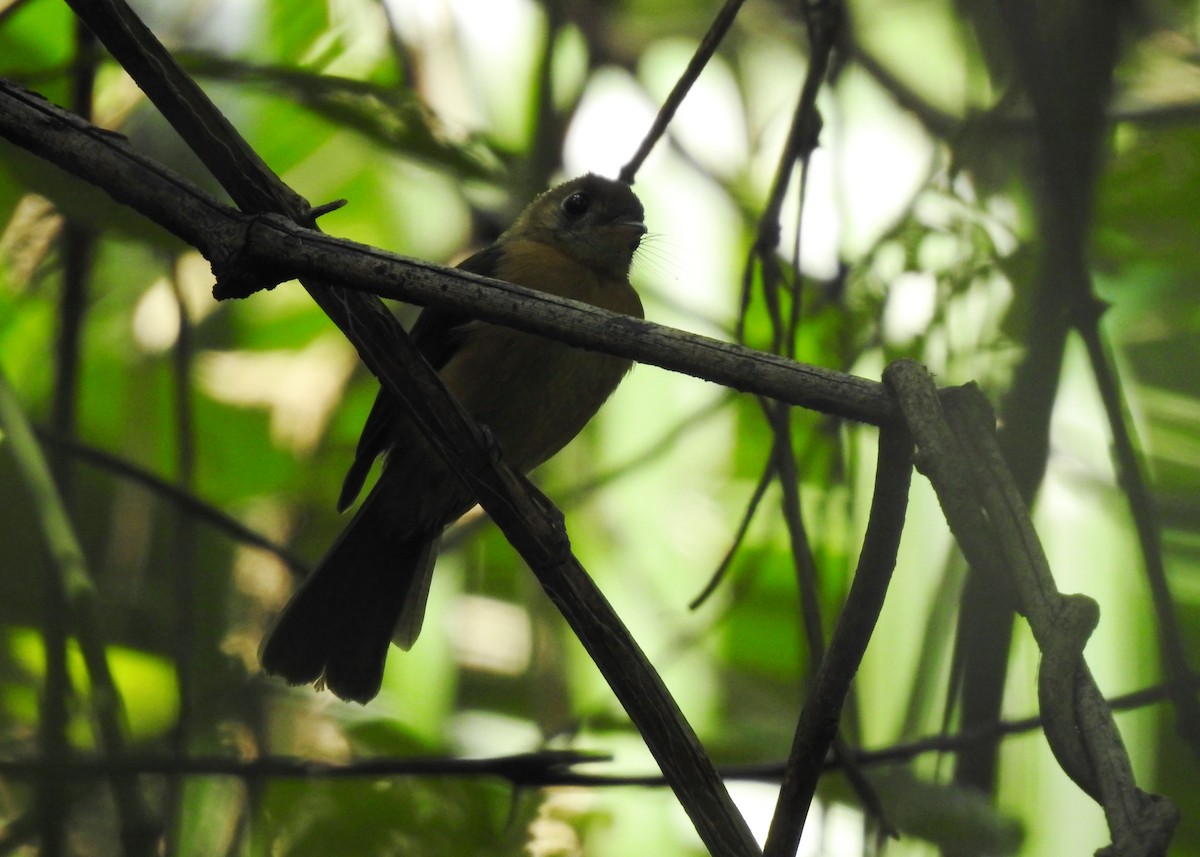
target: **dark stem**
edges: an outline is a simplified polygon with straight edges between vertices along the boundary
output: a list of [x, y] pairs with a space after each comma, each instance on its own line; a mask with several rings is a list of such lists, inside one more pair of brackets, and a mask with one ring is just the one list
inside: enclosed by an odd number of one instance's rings
[[904, 428], [887, 428], [881, 432], [874, 492], [868, 526], [853, 583], [798, 722], [781, 789], [764, 851], [764, 857], [788, 857], [795, 854], [826, 755], [835, 738], [844, 700], [874, 630], [894, 568], [905, 517], [912, 470], [913, 442]]
[[665, 132], [679, 107], [709, 61], [732, 24], [744, 0], [726, 0], [702, 39], [688, 65], [661, 106], [650, 128], [633, 156], [621, 169], [619, 175], [620, 180], [630, 185], [634, 184], [636, 174], [658, 141]]
[[1112, 434], [1119, 481], [1128, 501], [1144, 562], [1155, 613], [1163, 667], [1173, 689], [1177, 733], [1196, 751], [1200, 751], [1200, 708], [1195, 691], [1189, 691], [1184, 679], [1190, 673], [1187, 655], [1166, 575], [1161, 540], [1161, 529], [1155, 500], [1148, 484], [1142, 455], [1129, 424], [1119, 377], [1101, 335], [1100, 324], [1101, 305], [1093, 303], [1094, 311], [1076, 319], [1076, 327], [1084, 341]]

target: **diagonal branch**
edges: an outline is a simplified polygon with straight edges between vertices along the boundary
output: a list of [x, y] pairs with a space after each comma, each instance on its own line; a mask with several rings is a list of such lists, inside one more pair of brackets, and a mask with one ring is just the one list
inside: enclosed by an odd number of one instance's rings
[[739, 12], [745, 0], [727, 0], [718, 12], [683, 73], [667, 97], [635, 153], [621, 169], [619, 179], [632, 186], [637, 172], [667, 128], [690, 90], [714, 54]]
[[1142, 554], [1144, 569], [1157, 622], [1160, 652], [1164, 671], [1171, 680], [1177, 732], [1196, 751], [1200, 750], [1200, 701], [1195, 690], [1189, 690], [1184, 680], [1189, 673], [1188, 655], [1166, 572], [1160, 518], [1146, 470], [1145, 461], [1136, 433], [1129, 423], [1128, 409], [1110, 345], [1103, 337], [1100, 326], [1104, 305], [1097, 300], [1077, 299], [1073, 323], [1084, 342], [1112, 435], [1113, 451], [1119, 482], [1127, 501]]
[[803, 827], [826, 757], [835, 738], [844, 701], [873, 632], [894, 569], [907, 506], [912, 467], [912, 441], [904, 427], [888, 427], [881, 433], [873, 499], [866, 536], [851, 588], [797, 724], [792, 747], [763, 857], [782, 857], [796, 853]]
[[[495, 446], [446, 389], [397, 322], [377, 299], [345, 290], [328, 281], [306, 278], [302, 284], [354, 345], [385, 388], [403, 404], [431, 446], [475, 496], [521, 554], [596, 663], [642, 735], [711, 853], [753, 857], [759, 853], [744, 819], [740, 816], [711, 762], [661, 680], [612, 609], [570, 551], [560, 514], [532, 485], [497, 458]], [[261, 162], [246, 154], [249, 148], [123, 2], [72, 4], [191, 146], [207, 163], [233, 197], [296, 221], [312, 214]], [[210, 117], [197, 125], [195, 115]]]

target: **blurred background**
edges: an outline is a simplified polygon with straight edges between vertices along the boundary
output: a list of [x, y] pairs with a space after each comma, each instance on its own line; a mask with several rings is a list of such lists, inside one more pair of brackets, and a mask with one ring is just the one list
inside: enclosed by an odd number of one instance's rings
[[[980, 0], [849, 0], [819, 107], [819, 145], [786, 186], [776, 258], [802, 321], [786, 343], [775, 342], [760, 266], [746, 264], [781, 161], [811, 52], [801, 4], [750, 0], [635, 181], [651, 232], [633, 268], [650, 320], [795, 355], [800, 360], [877, 379], [887, 361], [907, 355], [927, 364], [940, 384], [980, 383], [1012, 432], [1059, 589], [1095, 597], [1103, 613], [1086, 658], [1108, 697], [1162, 682], [1160, 629], [1114, 451], [1094, 350], [1069, 325], [1081, 323], [1072, 276], [1108, 305], [1097, 328], [1158, 508], [1163, 562], [1186, 652], [1200, 640], [1200, 314], [1195, 285], [1200, 271], [1200, 16], [1194, 0], [1104, 6], [1060, 2], [1036, 21], [1042, 49], [1022, 56], [1013, 12]], [[447, 536], [420, 644], [391, 654], [382, 694], [365, 708], [261, 676], [255, 650], [299, 572], [201, 509], [210, 506], [312, 565], [340, 531], [335, 498], [378, 384], [297, 283], [218, 305], [206, 261], [164, 231], [13, 145], [0, 140], [0, 367], [41, 436], [96, 585], [102, 636], [134, 752], [243, 760], [283, 754], [330, 762], [444, 753], [478, 758], [557, 747], [613, 754], [613, 760], [579, 768], [598, 775], [654, 773], [654, 765], [615, 699], [515, 553], [483, 517], [470, 516]], [[320, 221], [325, 231], [418, 258], [453, 264], [493, 239], [537, 191], [586, 170], [616, 177], [718, 11], [716, 2], [565, 0], [141, 0], [133, 5], [272, 168], [315, 205], [343, 197], [350, 203]], [[536, 476], [565, 514], [574, 549], [655, 664], [718, 764], [769, 763], [785, 759], [809, 672], [791, 544], [768, 468], [773, 437], [758, 400], [680, 375], [639, 365], [584, 434]], [[282, 779], [183, 774], [141, 779], [151, 813], [165, 820], [167, 854], [702, 855], [697, 836], [667, 788], [559, 786], [514, 790], [495, 777]], [[956, 729], [963, 722], [952, 665], [977, 637], [1007, 669], [991, 678], [1004, 719], [1036, 714], [1037, 650], [1024, 622], [958, 620], [965, 574], [928, 483], [916, 479], [898, 570], [842, 725], [849, 744], [875, 750]], [[948, 751], [863, 769], [899, 838], [886, 854], [1089, 854], [1109, 841], [1102, 810], [1062, 774], [1036, 728], [1000, 742], [989, 801], [963, 782]], [[219, 194], [184, 144], [58, 0], [0, 1], [0, 73], [127, 136], [133, 146]], [[43, 595], [49, 556], [11, 456], [0, 451], [0, 758], [36, 755], [46, 659]], [[877, 432], [799, 411], [790, 423], [804, 518], [827, 631], [849, 586], [869, 508]], [[1200, 775], [1170, 706], [1153, 700], [1116, 717], [1142, 787], [1170, 796], [1184, 811], [1172, 854], [1200, 854]], [[805, 855], [870, 854], [879, 844], [854, 789], [836, 772], [823, 778], [800, 851]], [[70, 854], [120, 854], [121, 805], [99, 777], [70, 783], [62, 809]], [[4, 853], [37, 853], [30, 776], [8, 769], [0, 793]], [[75, 644], [68, 647], [70, 743], [83, 752], [99, 744], [89, 673]], [[757, 834], [765, 834], [778, 785], [742, 779], [730, 788]], [[735, 546], [722, 583], [698, 609], [688, 607]]]

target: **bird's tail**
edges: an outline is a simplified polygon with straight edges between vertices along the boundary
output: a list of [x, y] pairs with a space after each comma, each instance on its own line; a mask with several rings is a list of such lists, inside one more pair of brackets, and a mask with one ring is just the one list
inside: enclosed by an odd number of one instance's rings
[[379, 692], [389, 642], [394, 640], [406, 649], [415, 641], [422, 622], [439, 537], [425, 532], [402, 532], [384, 504], [373, 491], [311, 576], [303, 581], [265, 639], [259, 654], [263, 669], [297, 685], [321, 681], [340, 698], [365, 703]]

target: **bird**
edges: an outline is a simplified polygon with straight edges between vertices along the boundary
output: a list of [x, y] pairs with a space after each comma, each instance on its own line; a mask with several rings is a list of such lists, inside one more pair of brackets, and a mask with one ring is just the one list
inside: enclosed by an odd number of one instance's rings
[[[379, 479], [314, 571], [301, 582], [265, 637], [259, 653], [261, 668], [293, 685], [323, 685], [341, 699], [365, 704], [378, 694], [391, 641], [408, 650], [420, 632], [442, 531], [473, 507], [476, 500], [424, 438], [400, 402], [382, 387], [367, 418], [338, 500], [339, 512], [351, 507], [360, 494], [376, 458], [385, 458]], [[583, 429], [631, 368], [631, 361], [471, 318], [468, 314], [429, 307], [420, 313], [410, 332], [411, 339], [453, 395], [496, 441], [504, 462], [524, 474], [553, 456]], [[534, 199], [494, 243], [463, 261], [458, 268], [643, 319], [642, 301], [628, 279], [632, 259], [647, 231], [643, 206], [629, 185], [590, 173], [551, 188]]]

